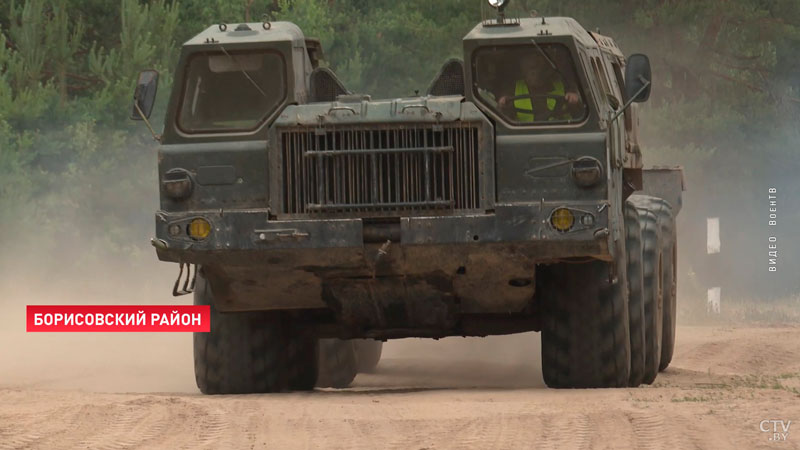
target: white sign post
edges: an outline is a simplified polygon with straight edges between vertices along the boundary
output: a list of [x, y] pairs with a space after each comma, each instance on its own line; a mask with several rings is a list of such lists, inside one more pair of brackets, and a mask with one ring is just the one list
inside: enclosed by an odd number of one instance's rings
[[[719, 218], [717, 217], [707, 219], [707, 253], [710, 255], [715, 254], [719, 254], [721, 248], [720, 237]], [[713, 287], [708, 289], [707, 298], [707, 310], [709, 313], [720, 314], [720, 307], [721, 287]], [[712, 270], [712, 273], [716, 273], [718, 270]]]

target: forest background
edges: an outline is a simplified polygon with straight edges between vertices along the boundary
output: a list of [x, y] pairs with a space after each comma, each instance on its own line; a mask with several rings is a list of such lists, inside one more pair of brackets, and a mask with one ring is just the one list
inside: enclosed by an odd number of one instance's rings
[[[43, 283], [66, 277], [93, 283], [116, 275], [173, 269], [157, 263], [149, 243], [158, 202], [156, 169], [157, 145], [143, 125], [129, 121], [133, 86], [139, 70], [153, 67], [161, 72], [159, 98], [152, 120], [159, 132], [180, 44], [212, 23], [288, 19], [322, 42], [327, 63], [351, 90], [382, 98], [413, 95], [415, 89], [423, 92], [446, 58], [461, 57], [461, 39], [482, 17], [480, 0], [176, 0], [0, 0], [0, 277], [34, 273]], [[614, 37], [625, 53], [648, 53], [653, 66], [654, 84], [651, 100], [642, 106], [642, 138], [646, 165], [679, 164], [685, 167], [687, 191], [680, 219], [680, 286], [700, 296], [711, 283], [723, 283], [723, 294], [767, 300], [798, 296], [800, 264], [800, 180], [800, 3], [796, 0], [514, 0], [518, 12], [575, 17], [585, 27]], [[705, 253], [706, 217], [720, 217], [723, 253], [712, 261]], [[778, 239], [778, 272], [768, 272], [768, 237]], [[768, 189], [777, 188], [778, 226], [769, 226]]]

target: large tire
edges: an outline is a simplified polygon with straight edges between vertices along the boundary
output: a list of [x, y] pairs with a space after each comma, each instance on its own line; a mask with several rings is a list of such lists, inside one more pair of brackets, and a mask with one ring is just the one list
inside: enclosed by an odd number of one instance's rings
[[317, 340], [311, 336], [291, 334], [291, 328], [278, 312], [248, 312], [222, 313], [216, 309], [210, 287], [200, 270], [197, 276], [194, 304], [199, 305], [210, 305], [211, 317], [211, 331], [207, 333], [194, 333], [194, 360], [196, 383], [203, 394], [236, 394], [278, 392], [290, 389], [299, 390], [313, 389], [317, 376]]
[[362, 373], [368, 373], [374, 371], [380, 360], [382, 352], [383, 343], [384, 342], [370, 339], [361, 339], [354, 342], [356, 354], [357, 368], [357, 372]]
[[664, 371], [672, 361], [675, 346], [677, 313], [676, 285], [677, 267], [677, 241], [675, 221], [672, 209], [668, 202], [658, 199], [656, 213], [658, 217], [662, 240], [661, 248], [663, 261], [662, 270], [662, 295], [663, 313], [662, 336], [662, 346], [659, 370]]
[[[625, 257], [623, 252], [615, 263], [596, 261], [577, 264], [563, 263], [540, 267], [536, 273], [544, 305], [544, 312], [541, 344], [544, 381], [549, 386], [555, 388], [599, 388], [628, 386], [630, 369], [630, 344], [628, 306], [628, 295]], [[609, 264], [616, 264], [616, 279], [610, 280]]]
[[640, 219], [642, 233], [643, 271], [643, 292], [645, 315], [645, 333], [646, 337], [645, 352], [645, 367], [643, 383], [652, 384], [657, 376], [661, 359], [662, 329], [663, 322], [662, 313], [662, 272], [663, 260], [661, 250], [661, 232], [654, 209], [656, 205], [651, 201], [654, 197], [638, 196], [632, 196], [631, 200], [637, 207]]
[[330, 339], [321, 339], [319, 343], [319, 376], [317, 382], [317, 387], [346, 388], [351, 384], [357, 374], [357, 365], [356, 350], [354, 341], [350, 340]]
[[629, 386], [637, 388], [644, 380], [646, 356], [646, 338], [643, 290], [642, 247], [642, 237], [639, 219], [637, 211], [634, 205], [626, 201], [624, 212], [624, 218], [626, 237], [625, 244], [627, 256], [627, 272], [629, 299], [628, 305], [629, 315], [631, 367], [630, 365]]

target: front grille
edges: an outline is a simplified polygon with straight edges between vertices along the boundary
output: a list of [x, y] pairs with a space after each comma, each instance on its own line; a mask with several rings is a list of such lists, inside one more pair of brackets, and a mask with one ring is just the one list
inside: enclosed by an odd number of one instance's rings
[[474, 210], [481, 207], [480, 164], [480, 127], [475, 124], [457, 122], [452, 124], [440, 125], [427, 124], [365, 129], [357, 128], [316, 129], [312, 127], [285, 128], [278, 130], [278, 139], [281, 144], [282, 198], [282, 210], [284, 214], [351, 213], [380, 216], [393, 215], [405, 211], [431, 211]]

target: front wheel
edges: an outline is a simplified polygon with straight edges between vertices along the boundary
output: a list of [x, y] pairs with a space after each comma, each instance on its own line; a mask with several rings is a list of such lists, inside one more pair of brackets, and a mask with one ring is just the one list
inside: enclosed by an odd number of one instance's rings
[[631, 350], [628, 303], [628, 291], [625, 256], [621, 255], [616, 262], [610, 263], [599, 261], [578, 264], [562, 263], [537, 268], [537, 276], [541, 284], [537, 287], [543, 298], [544, 313], [541, 342], [543, 375], [547, 386], [557, 388], [592, 388], [625, 387], [629, 384]]
[[295, 332], [290, 323], [277, 312], [236, 312], [224, 313], [217, 310], [211, 288], [200, 268], [197, 278], [194, 299], [195, 305], [210, 305], [211, 332], [193, 334], [195, 379], [198, 387], [203, 394], [236, 394], [278, 392], [288, 390], [312, 390], [317, 379], [317, 341], [314, 337]]
[[346, 388], [351, 384], [357, 374], [357, 359], [355, 342], [351, 340], [331, 339], [319, 339], [319, 376], [317, 382], [318, 387]]

